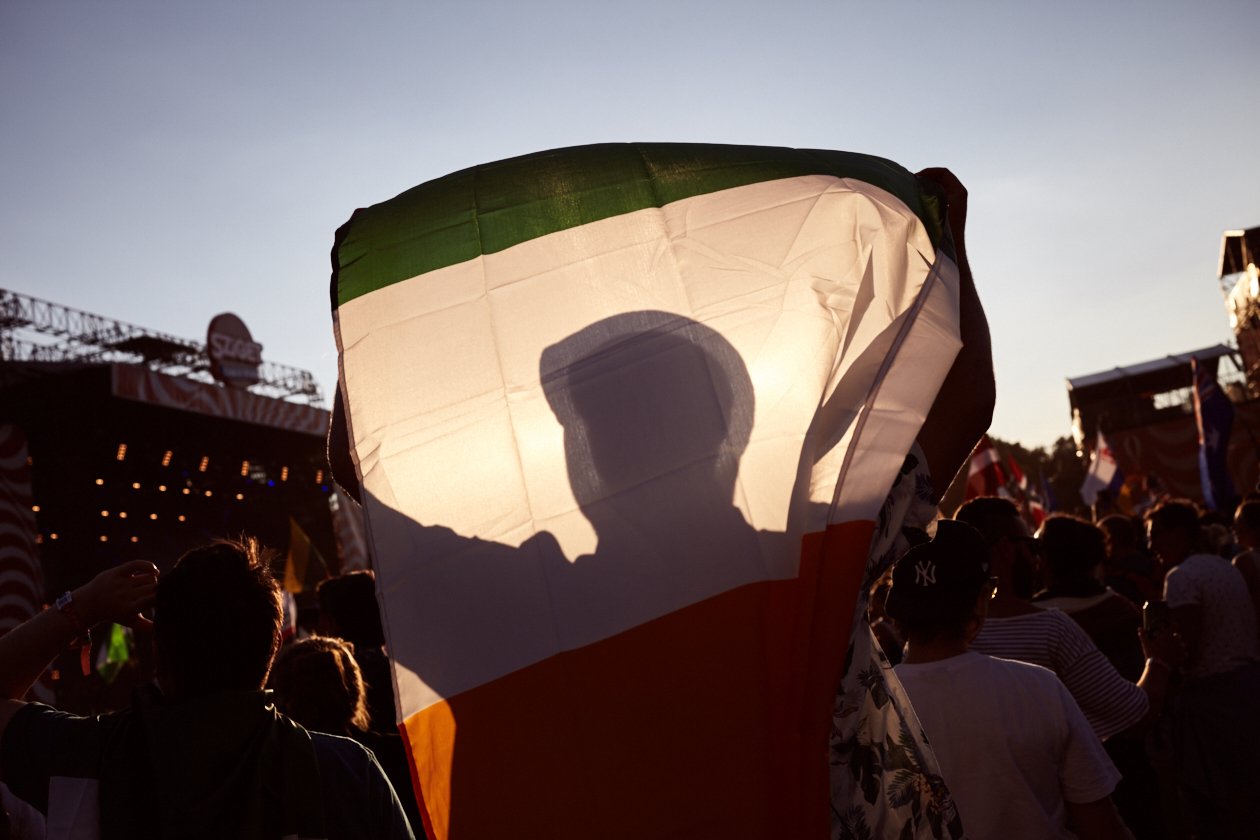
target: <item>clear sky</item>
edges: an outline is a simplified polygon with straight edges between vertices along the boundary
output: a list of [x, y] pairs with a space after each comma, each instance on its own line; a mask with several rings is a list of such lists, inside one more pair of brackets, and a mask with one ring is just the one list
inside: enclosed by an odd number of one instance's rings
[[993, 333], [999, 394], [992, 433], [1033, 446], [1071, 432], [1064, 378], [1223, 342], [1231, 336], [1215, 273], [1222, 230], [1260, 225], [1260, 2], [844, 2], [657, 2], [425, 0], [421, 2], [92, 2], [4, 0], [0, 11], [0, 286], [200, 341], [211, 317], [224, 310], [239, 313], [272, 361], [311, 369], [329, 396], [337, 373], [328, 302], [329, 254], [334, 231], [353, 211], [465, 166], [554, 147], [606, 141], [694, 141], [842, 149], [889, 157], [910, 168], [948, 165], [970, 188], [969, 252]]

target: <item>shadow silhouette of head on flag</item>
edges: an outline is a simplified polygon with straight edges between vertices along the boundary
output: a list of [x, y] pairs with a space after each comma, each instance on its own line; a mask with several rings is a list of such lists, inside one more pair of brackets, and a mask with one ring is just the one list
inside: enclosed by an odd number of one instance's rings
[[[755, 403], [749, 373], [737, 350], [717, 332], [690, 318], [646, 310], [605, 318], [543, 349], [539, 363], [541, 388], [553, 420], [563, 428], [565, 468], [571, 492], [550, 514], [534, 509], [530, 535], [517, 545], [461, 534], [443, 523], [425, 524], [365, 492], [376, 543], [415, 561], [378, 570], [378, 591], [408, 591], [408, 633], [398, 634], [396, 614], [388, 645], [399, 671], [400, 693], [446, 699], [559, 653], [595, 643], [765, 576], [773, 558], [788, 558], [780, 578], [793, 573], [799, 551], [785, 551], [785, 533], [755, 530], [734, 503], [740, 458], [749, 440]], [[593, 551], [565, 552], [564, 531], [594, 528]], [[401, 604], [386, 597], [384, 610], [394, 612]]]
[[601, 528], [617, 520], [694, 517], [693, 526], [708, 533], [704, 515], [730, 509], [740, 459], [751, 432], [755, 402], [752, 383], [742, 359], [725, 338], [696, 321], [662, 312], [646, 311], [627, 313], [604, 319], [545, 349], [540, 362], [541, 381], [547, 401], [564, 430], [567, 469], [573, 495], [606, 546]]

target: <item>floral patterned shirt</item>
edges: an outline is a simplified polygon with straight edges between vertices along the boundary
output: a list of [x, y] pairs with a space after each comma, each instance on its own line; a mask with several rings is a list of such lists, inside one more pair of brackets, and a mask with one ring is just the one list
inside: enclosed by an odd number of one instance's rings
[[939, 766], [904, 691], [866, 621], [869, 589], [910, 545], [909, 536], [916, 529], [926, 532], [936, 518], [937, 510], [926, 460], [917, 443], [907, 456], [880, 511], [868, 557], [864, 584], [859, 593], [844, 674], [834, 707], [830, 749], [831, 779], [831, 840], [964, 838], [961, 821], [940, 773]]

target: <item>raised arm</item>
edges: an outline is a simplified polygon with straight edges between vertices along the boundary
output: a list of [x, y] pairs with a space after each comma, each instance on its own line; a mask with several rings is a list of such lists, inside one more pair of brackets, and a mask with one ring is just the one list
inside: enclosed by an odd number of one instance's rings
[[71, 593], [71, 602], [63, 609], [47, 609], [0, 637], [0, 688], [4, 699], [0, 701], [0, 739], [11, 717], [22, 704], [20, 700], [51, 661], [90, 628], [104, 621], [132, 624], [148, 623], [139, 613], [151, 604], [155, 595], [158, 570], [148, 561], [136, 560], [105, 571]]
[[944, 193], [950, 230], [955, 246], [960, 278], [960, 328], [963, 344], [918, 435], [918, 441], [928, 461], [937, 499], [945, 493], [958, 470], [966, 461], [975, 445], [990, 425], [996, 395], [989, 328], [971, 274], [964, 238], [967, 210], [967, 190], [948, 168], [929, 168], [918, 173], [919, 178], [937, 185]]

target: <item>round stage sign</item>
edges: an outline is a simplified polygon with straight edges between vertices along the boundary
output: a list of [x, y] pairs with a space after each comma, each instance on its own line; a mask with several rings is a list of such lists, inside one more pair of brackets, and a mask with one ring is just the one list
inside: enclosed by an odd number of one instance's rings
[[260, 374], [262, 345], [254, 341], [247, 327], [239, 317], [231, 313], [223, 313], [214, 317], [209, 324], [207, 339], [207, 347], [210, 359], [210, 370], [215, 379], [227, 385], [240, 388], [246, 388], [259, 382]]

